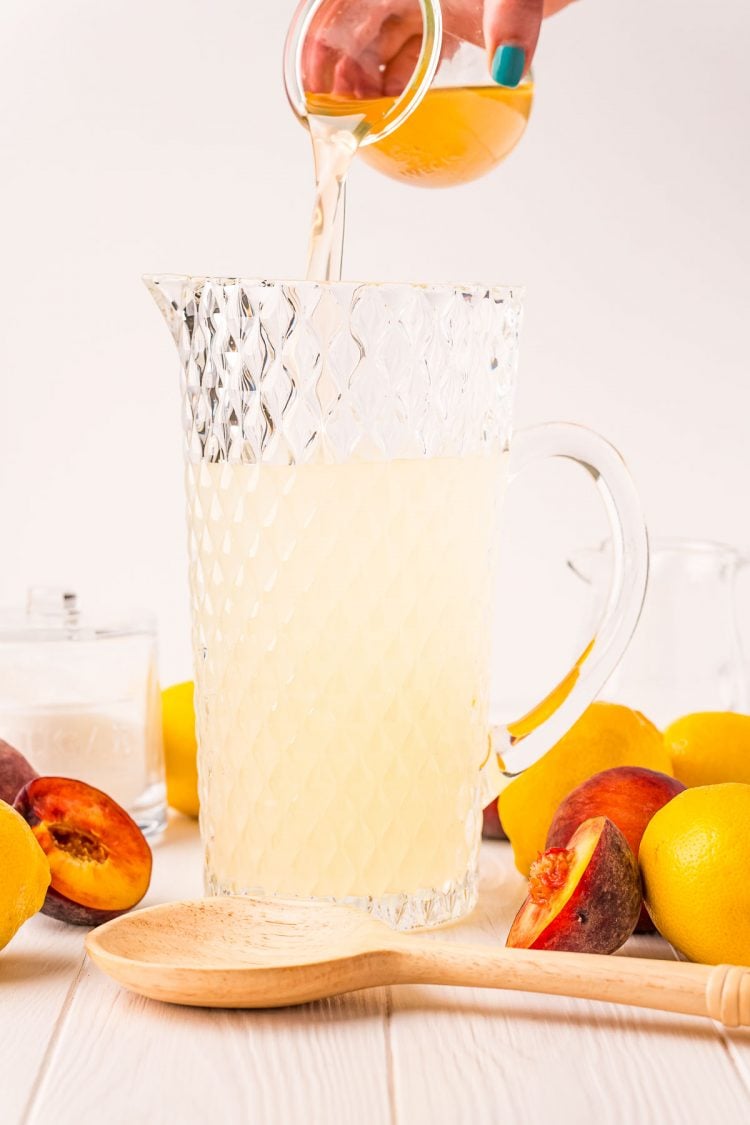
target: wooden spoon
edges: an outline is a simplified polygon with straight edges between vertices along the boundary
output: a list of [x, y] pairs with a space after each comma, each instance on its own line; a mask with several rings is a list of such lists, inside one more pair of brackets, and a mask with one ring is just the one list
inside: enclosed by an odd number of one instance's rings
[[95, 963], [122, 986], [149, 998], [186, 1005], [228, 1008], [267, 1008], [298, 1004], [366, 987], [410, 983], [491, 987], [608, 1001], [717, 1019], [731, 1028], [750, 1024], [750, 969], [588, 954], [509, 949], [488, 945], [457, 944], [419, 935], [395, 932], [367, 914], [350, 907], [309, 902], [245, 897], [219, 897], [154, 906], [112, 920], [87, 935], [86, 949]]

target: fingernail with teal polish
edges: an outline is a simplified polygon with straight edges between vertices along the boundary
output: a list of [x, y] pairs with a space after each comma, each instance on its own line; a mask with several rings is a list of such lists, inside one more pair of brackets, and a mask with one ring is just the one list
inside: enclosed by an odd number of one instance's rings
[[523, 48], [513, 45], [505, 45], [498, 46], [493, 59], [491, 69], [492, 80], [499, 85], [511, 88], [517, 87], [523, 75], [525, 63], [525, 52]]

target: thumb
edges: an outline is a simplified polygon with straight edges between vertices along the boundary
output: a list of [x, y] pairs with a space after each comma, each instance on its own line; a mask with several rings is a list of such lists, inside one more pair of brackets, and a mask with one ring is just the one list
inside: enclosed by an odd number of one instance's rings
[[496, 83], [508, 87], [516, 87], [530, 66], [536, 47], [544, 10], [544, 0], [485, 0], [484, 23], [484, 36], [489, 55], [491, 76]]

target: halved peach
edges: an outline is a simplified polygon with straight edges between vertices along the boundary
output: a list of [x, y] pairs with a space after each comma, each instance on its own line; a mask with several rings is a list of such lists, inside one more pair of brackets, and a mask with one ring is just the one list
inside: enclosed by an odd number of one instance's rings
[[596, 817], [582, 823], [564, 847], [550, 848], [532, 864], [529, 877], [529, 894], [514, 920], [506, 944], [512, 947], [598, 953], [611, 953], [620, 947], [632, 933], [638, 920], [642, 903], [640, 879], [636, 860], [622, 832], [606, 817]]
[[129, 910], [142, 899], [150, 883], [152, 860], [150, 847], [135, 822], [116, 802], [99, 790], [80, 781], [56, 777], [39, 777], [28, 782], [16, 797], [15, 807], [28, 823], [50, 864], [52, 881], [41, 911], [63, 921], [84, 925], [97, 925]]

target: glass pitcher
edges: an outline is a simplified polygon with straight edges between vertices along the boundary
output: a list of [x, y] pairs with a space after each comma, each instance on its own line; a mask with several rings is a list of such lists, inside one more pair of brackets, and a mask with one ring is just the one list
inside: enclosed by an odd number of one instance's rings
[[[606, 686], [605, 697], [640, 710], [662, 728], [684, 714], [706, 711], [748, 711], [748, 685], [735, 604], [737, 577], [750, 561], [749, 557], [730, 545], [698, 540], [676, 539], [652, 542], [648, 586], [642, 616], [628, 650]], [[596, 548], [577, 551], [567, 564], [590, 588], [592, 621], [597, 620], [606, 594], [607, 578], [611, 564], [611, 544], [604, 542]]]
[[475, 903], [482, 809], [499, 789], [501, 768], [513, 774], [538, 759], [573, 724], [609, 675], [629, 640], [641, 607], [647, 568], [646, 534], [632, 482], [619, 456], [603, 439], [577, 426], [549, 425], [514, 436], [513, 474], [535, 457], [568, 457], [585, 467], [602, 492], [614, 542], [611, 596], [595, 637], [561, 687], [527, 719], [490, 733], [488, 714], [492, 585], [502, 496], [507, 476], [522, 296], [513, 288], [472, 286], [290, 282], [152, 276], [145, 280], [172, 332], [181, 358], [202, 834], [205, 845], [207, 891], [326, 898], [359, 904], [401, 929], [436, 924], [463, 916]]

